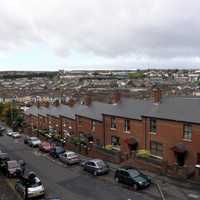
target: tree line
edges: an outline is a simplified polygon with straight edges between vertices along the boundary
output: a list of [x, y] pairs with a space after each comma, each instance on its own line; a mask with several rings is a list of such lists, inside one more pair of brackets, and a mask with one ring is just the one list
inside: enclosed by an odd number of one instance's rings
[[23, 123], [24, 119], [23, 121], [23, 116], [21, 110], [15, 103], [10, 103], [11, 102], [7, 103], [0, 103], [0, 120], [6, 123], [8, 126], [13, 128], [13, 130], [17, 130], [22, 127]]

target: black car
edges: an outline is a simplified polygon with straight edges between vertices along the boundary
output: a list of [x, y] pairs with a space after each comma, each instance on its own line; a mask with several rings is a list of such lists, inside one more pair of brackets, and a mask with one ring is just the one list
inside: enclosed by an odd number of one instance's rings
[[10, 160], [9, 157], [7, 153], [0, 152], [0, 168], [1, 170], [5, 167], [6, 163], [6, 162]]
[[91, 159], [93, 160], [89, 160], [81, 163], [81, 165], [85, 171], [86, 171], [93, 174], [95, 176], [108, 173], [109, 171], [109, 167], [103, 160], [97, 159]]
[[149, 177], [138, 170], [137, 169], [130, 166], [125, 166], [116, 170], [114, 178], [116, 182], [120, 182], [132, 187], [136, 190], [147, 187], [151, 184], [151, 180], [150, 177]]
[[59, 156], [65, 152], [65, 149], [61, 146], [55, 146], [55, 147], [51, 149], [50, 154], [51, 156], [55, 158], [59, 158]]
[[30, 137], [29, 136], [25, 136], [24, 139], [24, 144], [28, 144], [28, 141]]

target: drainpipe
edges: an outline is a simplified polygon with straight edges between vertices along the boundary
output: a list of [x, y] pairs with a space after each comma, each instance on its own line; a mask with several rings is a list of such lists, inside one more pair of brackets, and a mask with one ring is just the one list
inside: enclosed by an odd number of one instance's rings
[[104, 113], [103, 116], [103, 144], [105, 149], [106, 144], [105, 139], [105, 122]]
[[144, 116], [144, 133], [145, 147], [145, 151], [147, 148], [147, 129], [146, 131], [147, 127], [146, 129], [146, 122], [147, 120]]

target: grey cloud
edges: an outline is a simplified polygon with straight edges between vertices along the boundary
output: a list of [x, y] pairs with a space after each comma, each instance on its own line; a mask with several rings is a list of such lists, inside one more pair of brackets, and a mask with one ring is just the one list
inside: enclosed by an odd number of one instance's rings
[[199, 59], [193, 59], [200, 56], [200, 42], [199, 38], [200, 32], [200, 16], [199, 18], [200, 2], [197, 0], [126, 0], [77, 0], [71, 1], [61, 0], [57, 1], [53, 0], [47, 0], [43, 1], [39, 0], [5, 0], [0, 0], [0, 51], [11, 48], [16, 48], [41, 42], [53, 49], [55, 53], [63, 57], [68, 56], [71, 51], [77, 51], [85, 53], [91, 53], [102, 58], [109, 63], [123, 62], [142, 63], [162, 64], [167, 62], [169, 65], [174, 64], [199, 64]]

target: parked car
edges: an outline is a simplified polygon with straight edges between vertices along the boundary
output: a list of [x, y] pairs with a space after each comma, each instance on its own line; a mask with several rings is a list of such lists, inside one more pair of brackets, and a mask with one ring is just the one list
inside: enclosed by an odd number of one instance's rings
[[55, 147], [51, 149], [50, 154], [51, 156], [55, 158], [59, 158], [61, 154], [62, 154], [66, 151], [65, 150], [62, 146], [55, 146]]
[[27, 134], [24, 138], [24, 144], [28, 144], [28, 139], [29, 141], [30, 136], [27, 136]]
[[14, 160], [8, 160], [10, 161], [6, 161], [4, 166], [2, 168], [3, 173], [7, 176], [10, 177], [16, 177], [17, 173], [22, 172], [22, 170], [20, 164], [19, 165], [18, 161]]
[[39, 138], [35, 137], [29, 137], [28, 141], [27, 139], [27, 144], [32, 147], [37, 147], [41, 144], [41, 140]]
[[10, 160], [10, 159], [7, 153], [0, 152], [0, 169], [3, 169], [6, 164], [6, 162]]
[[147, 187], [151, 184], [151, 180], [150, 177], [149, 177], [138, 170], [137, 169], [130, 166], [125, 166], [116, 170], [114, 177], [115, 181], [123, 183], [132, 187], [136, 190]]
[[0, 127], [0, 136], [3, 136], [6, 129], [4, 127]]
[[38, 177], [33, 173], [32, 174], [28, 174], [30, 175], [26, 178], [22, 178], [18, 180], [17, 181], [15, 187], [16, 190], [20, 193], [23, 198], [25, 198], [25, 188], [27, 184], [28, 196], [27, 194], [28, 198], [29, 199], [34, 197], [38, 197], [46, 195], [45, 194], [45, 189], [42, 183]]
[[103, 160], [97, 159], [94, 159], [86, 161], [81, 164], [84, 170], [90, 172], [88, 173], [92, 173], [95, 176], [108, 173], [109, 171], [109, 167]]
[[13, 138], [20, 138], [21, 136], [21, 134], [17, 132], [13, 132], [12, 135]]
[[39, 145], [39, 150], [43, 152], [48, 153], [53, 149], [55, 145], [53, 143], [45, 142], [47, 141], [43, 142]]
[[6, 134], [9, 136], [12, 136], [14, 132], [10, 130], [8, 130]]
[[59, 158], [61, 162], [62, 162], [69, 165], [75, 164], [80, 162], [80, 158], [79, 155], [74, 152], [70, 151], [68, 151], [64, 152], [63, 154], [61, 154]]

